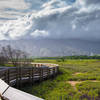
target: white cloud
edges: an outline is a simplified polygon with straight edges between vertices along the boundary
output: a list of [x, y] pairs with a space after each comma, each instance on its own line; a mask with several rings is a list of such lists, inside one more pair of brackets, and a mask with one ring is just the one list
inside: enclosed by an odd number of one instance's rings
[[[1, 10], [0, 18], [2, 17], [5, 18], [15, 18], [17, 19], [6, 21], [0, 21], [0, 39], [17, 39], [25, 37], [25, 36], [38, 38], [39, 37], [59, 38], [87, 38], [85, 37], [92, 38], [90, 37], [96, 38], [100, 36], [98, 33], [100, 32], [99, 25], [100, 24], [96, 22], [100, 19], [100, 13], [99, 15], [100, 9], [100, 7], [97, 5], [100, 5], [99, 1], [97, 0], [96, 0], [94, 4], [93, 0], [76, 0], [76, 2], [70, 5], [66, 1], [58, 0], [53, 0], [46, 2], [44, 2], [43, 6], [42, 3], [39, 3], [40, 1], [37, 2], [42, 5], [41, 6], [39, 10], [33, 10], [28, 13], [23, 13], [14, 11], [10, 11], [2, 12]], [[14, 0], [4, 0], [6, 1], [2, 1], [2, 8], [12, 8], [20, 10], [27, 9], [29, 8], [29, 2], [28, 4], [23, 0], [15, 0], [15, 3]], [[97, 24], [96, 28], [94, 27], [94, 23], [95, 25]], [[11, 1], [11, 4], [8, 3], [8, 1]], [[3, 4], [4, 2], [4, 6]], [[1, 9], [1, 6], [0, 8]]]
[[56, 8], [59, 7], [57, 8], [61, 7], [59, 8], [64, 7], [68, 5], [65, 1], [59, 0], [52, 0], [50, 1], [49, 1], [43, 4], [42, 7], [46, 9], [51, 9]]
[[[0, 27], [0, 34], [2, 34], [2, 37], [5, 37], [9, 39], [14, 39], [19, 38], [27, 34], [27, 30], [29, 30], [31, 28], [32, 24], [33, 24], [31, 19], [29, 19], [31, 18], [27, 16], [29, 15], [25, 16], [16, 20], [8, 21], [1, 26], [3, 27]], [[0, 38], [1, 40], [4, 38]]]
[[18, 10], [28, 9], [29, 7], [29, 2], [28, 4], [24, 2], [26, 1], [23, 0], [0, 0], [0, 9], [10, 8]]
[[31, 32], [31, 36], [36, 37], [45, 37], [49, 36], [49, 33], [47, 31], [43, 30], [35, 30], [32, 34]]

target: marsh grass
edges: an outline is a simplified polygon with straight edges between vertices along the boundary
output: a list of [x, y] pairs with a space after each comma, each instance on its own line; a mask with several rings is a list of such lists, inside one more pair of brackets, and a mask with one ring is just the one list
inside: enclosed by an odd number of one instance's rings
[[[48, 60], [35, 60], [35, 62], [56, 63], [58, 63], [60, 66], [60, 74], [56, 77], [52, 79], [46, 80], [40, 83], [37, 83], [32, 86], [25, 85], [27, 86], [25, 87], [23, 87], [22, 90], [37, 96], [45, 99], [46, 100], [100, 100], [100, 68], [100, 60], [93, 60], [95, 59], [87, 60], [66, 60], [63, 62], [58, 62], [55, 60], [50, 60], [46, 59]], [[71, 81], [80, 81], [82, 82], [78, 83], [75, 85], [76, 89], [68, 82]], [[76, 74], [77, 73], [79, 74]]]

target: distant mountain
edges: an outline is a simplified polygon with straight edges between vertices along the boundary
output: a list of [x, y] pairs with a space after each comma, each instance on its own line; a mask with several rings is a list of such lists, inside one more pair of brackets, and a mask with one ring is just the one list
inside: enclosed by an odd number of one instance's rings
[[96, 42], [98, 41], [89, 41], [85, 40], [73, 39], [34, 39], [34, 40], [32, 39], [30, 40], [4, 40], [0, 41], [0, 45], [1, 47], [3, 46], [10, 45], [14, 48], [22, 50], [27, 52], [30, 53], [31, 56], [38, 56], [42, 57], [47, 56], [59, 56], [66, 55], [64, 56], [71, 55], [86, 55], [84, 54], [90, 55], [91, 53], [94, 54], [100, 54], [100, 41]]

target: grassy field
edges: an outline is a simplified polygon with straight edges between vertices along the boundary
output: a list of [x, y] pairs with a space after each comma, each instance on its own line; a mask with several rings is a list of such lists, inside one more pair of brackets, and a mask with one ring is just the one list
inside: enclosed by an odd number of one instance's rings
[[52, 60], [44, 59], [46, 60], [41, 60], [37, 59], [39, 60], [35, 60], [35, 62], [56, 63], [58, 63], [60, 66], [60, 72], [61, 72], [58, 76], [53, 79], [51, 79], [44, 81], [40, 83], [35, 84], [32, 86], [26, 85], [26, 87], [23, 87], [22, 90], [24, 91], [32, 94], [45, 99], [46, 100], [100, 100], [100, 60], [92, 60], [94, 59], [88, 60], [66, 60], [63, 62], [57, 62], [56, 60]]

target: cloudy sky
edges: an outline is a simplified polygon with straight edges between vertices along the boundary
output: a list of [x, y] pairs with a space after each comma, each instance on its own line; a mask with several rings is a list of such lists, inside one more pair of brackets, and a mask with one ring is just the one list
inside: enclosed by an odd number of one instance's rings
[[94, 40], [100, 40], [100, 0], [0, 0], [0, 40], [8, 40], [21, 39], [48, 38], [62, 38], [67, 39], [74, 38]]

